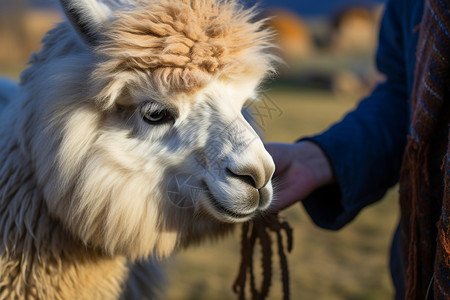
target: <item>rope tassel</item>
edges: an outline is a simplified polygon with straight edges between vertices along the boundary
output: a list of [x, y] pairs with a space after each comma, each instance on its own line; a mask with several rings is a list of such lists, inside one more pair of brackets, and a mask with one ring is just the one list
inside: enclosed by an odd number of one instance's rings
[[[252, 296], [251, 300], [262, 300], [266, 299], [269, 293], [272, 280], [272, 255], [273, 257], [271, 232], [275, 233], [277, 241], [279, 261], [280, 261], [283, 300], [289, 300], [289, 274], [286, 253], [284, 247], [282, 231], [285, 233], [287, 240], [287, 251], [291, 252], [293, 244], [292, 229], [287, 222], [281, 222], [275, 213], [270, 215], [266, 215], [251, 221], [243, 224], [242, 228], [241, 245], [241, 261], [237, 277], [233, 286], [233, 290], [237, 295], [239, 300], [246, 300], [245, 293], [248, 276], [250, 281], [250, 289]], [[259, 240], [262, 256], [261, 265], [263, 273], [261, 285], [259, 289], [256, 287], [253, 260], [254, 251], [257, 240]]]

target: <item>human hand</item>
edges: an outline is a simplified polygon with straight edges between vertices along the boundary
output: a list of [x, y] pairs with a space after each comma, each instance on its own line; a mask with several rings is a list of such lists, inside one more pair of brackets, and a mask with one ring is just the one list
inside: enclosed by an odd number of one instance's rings
[[303, 141], [295, 144], [269, 143], [265, 145], [268, 152], [272, 155], [276, 168], [274, 176], [275, 196], [270, 208], [271, 211], [276, 212], [288, 207], [295, 203], [304, 199], [312, 192], [319, 187], [332, 183], [334, 179], [331, 167], [327, 158], [319, 146], [312, 142], [308, 141]]

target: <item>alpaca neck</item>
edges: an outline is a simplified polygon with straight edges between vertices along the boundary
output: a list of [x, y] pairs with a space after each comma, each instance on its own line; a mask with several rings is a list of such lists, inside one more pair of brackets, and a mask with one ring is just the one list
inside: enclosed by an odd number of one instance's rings
[[24, 146], [19, 143], [9, 127], [3, 127], [0, 131], [0, 265], [0, 299], [114, 299], [118, 298], [127, 274], [126, 259], [122, 257], [110, 257], [84, 245], [65, 230], [61, 223], [50, 215], [46, 204], [32, 174], [33, 170], [32, 164], [23, 153]]

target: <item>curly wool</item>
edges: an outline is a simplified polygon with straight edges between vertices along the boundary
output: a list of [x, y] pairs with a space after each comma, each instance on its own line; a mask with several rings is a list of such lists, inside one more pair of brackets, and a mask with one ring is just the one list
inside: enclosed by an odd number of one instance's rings
[[249, 22], [257, 16], [254, 10], [245, 10], [234, 1], [184, 0], [180, 1], [158, 0], [151, 3], [145, 9], [121, 13], [111, 27], [104, 34], [104, 40], [97, 50], [104, 59], [93, 73], [93, 79], [102, 79], [98, 88], [103, 91], [95, 96], [108, 108], [114, 103], [114, 98], [129, 80], [129, 75], [134, 76], [138, 73], [144, 73], [149, 75], [153, 88], [163, 94], [169, 94], [179, 92], [194, 92], [203, 87], [214, 78], [233, 82], [244, 77], [261, 78], [269, 72], [273, 71], [273, 63], [278, 58], [270, 53], [272, 32], [263, 26], [265, 21]]

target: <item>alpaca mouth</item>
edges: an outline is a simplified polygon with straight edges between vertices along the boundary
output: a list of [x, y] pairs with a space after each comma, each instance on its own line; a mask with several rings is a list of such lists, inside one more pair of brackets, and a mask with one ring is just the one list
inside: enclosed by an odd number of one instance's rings
[[232, 223], [248, 221], [250, 219], [255, 216], [255, 215], [259, 209], [256, 206], [253, 210], [248, 207], [243, 211], [238, 209], [236, 210], [228, 208], [222, 204], [218, 198], [216, 197], [207, 183], [207, 182], [203, 181], [204, 189], [206, 197], [206, 210], [216, 218], [224, 222], [228, 222]]
[[211, 203], [217, 211], [228, 216], [233, 218], [234, 219], [247, 219], [253, 216], [254, 214], [254, 212], [250, 213], [240, 213], [232, 211], [228, 209], [222, 205], [210, 194], [210, 197]]

